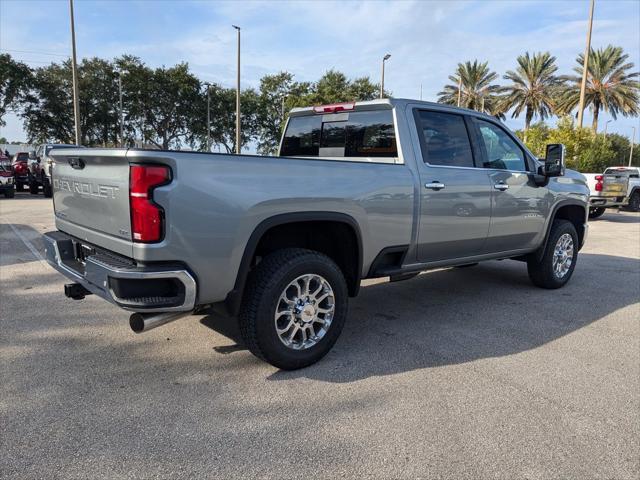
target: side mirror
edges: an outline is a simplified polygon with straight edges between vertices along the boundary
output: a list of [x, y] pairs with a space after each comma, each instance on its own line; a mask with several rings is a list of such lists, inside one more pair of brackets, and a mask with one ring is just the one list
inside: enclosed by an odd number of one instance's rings
[[563, 176], [565, 173], [565, 146], [562, 144], [548, 144], [546, 147], [546, 152], [544, 164], [544, 176], [549, 177], [554, 177]]

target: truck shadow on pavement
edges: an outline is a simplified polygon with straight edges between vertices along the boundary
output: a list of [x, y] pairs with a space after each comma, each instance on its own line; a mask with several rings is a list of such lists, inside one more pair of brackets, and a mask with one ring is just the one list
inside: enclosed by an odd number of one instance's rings
[[[615, 311], [640, 301], [640, 261], [632, 258], [582, 253], [572, 280], [564, 288], [557, 290], [538, 289], [529, 282], [525, 264], [513, 261], [488, 262], [473, 268], [434, 271], [405, 282], [376, 284], [362, 287], [360, 295], [351, 301], [349, 316], [341, 336], [331, 352], [316, 365], [294, 372], [279, 371], [269, 376], [270, 380], [289, 380], [295, 378], [306, 378], [340, 383], [405, 372], [417, 369], [464, 363], [481, 359], [511, 355], [534, 349], [589, 325]], [[235, 341], [239, 344], [216, 349], [219, 353], [230, 353], [242, 349], [235, 320], [209, 316], [201, 322]]]
[[592, 222], [598, 222], [602, 221], [616, 223], [640, 223], [640, 214], [629, 213], [625, 214], [615, 213], [605, 213], [602, 217], [589, 221]]

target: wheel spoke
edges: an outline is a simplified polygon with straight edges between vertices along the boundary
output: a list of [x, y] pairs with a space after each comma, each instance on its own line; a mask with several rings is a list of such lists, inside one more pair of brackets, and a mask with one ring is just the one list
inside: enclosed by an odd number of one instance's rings
[[299, 328], [300, 331], [302, 336], [302, 340], [301, 342], [303, 346], [306, 341], [307, 341], [307, 331], [306, 327], [304, 328]]
[[299, 329], [298, 325], [293, 324], [295, 325], [294, 326], [291, 330], [290, 334], [287, 339], [289, 344], [292, 343], [293, 340]]
[[318, 282], [318, 286], [316, 290], [310, 294], [313, 297], [317, 297], [318, 294], [323, 290], [324, 286], [322, 282]]
[[289, 322], [285, 328], [281, 329], [277, 327], [276, 328], [278, 335], [282, 335], [289, 331], [291, 328], [291, 327], [295, 325], [294, 319], [292, 317]]

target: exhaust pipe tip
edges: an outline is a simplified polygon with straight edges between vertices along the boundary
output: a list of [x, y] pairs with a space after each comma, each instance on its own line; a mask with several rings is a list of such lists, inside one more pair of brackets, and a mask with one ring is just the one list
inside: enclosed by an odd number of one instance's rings
[[136, 333], [142, 333], [165, 324], [190, 315], [194, 312], [188, 311], [186, 312], [176, 312], [154, 313], [144, 313], [136, 312], [132, 314], [129, 319], [130, 328]]
[[129, 323], [131, 328], [133, 332], [138, 333], [142, 333], [145, 329], [145, 324], [143, 315], [139, 313], [134, 313], [130, 316]]

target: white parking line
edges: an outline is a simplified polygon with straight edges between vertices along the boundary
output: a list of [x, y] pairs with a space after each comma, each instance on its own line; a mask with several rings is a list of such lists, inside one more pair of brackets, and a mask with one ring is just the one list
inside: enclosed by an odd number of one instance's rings
[[48, 265], [44, 258], [42, 256], [29, 240], [13, 225], [9, 223], [9, 226], [13, 231], [16, 235], [36, 258], [43, 266], [47, 267]]

